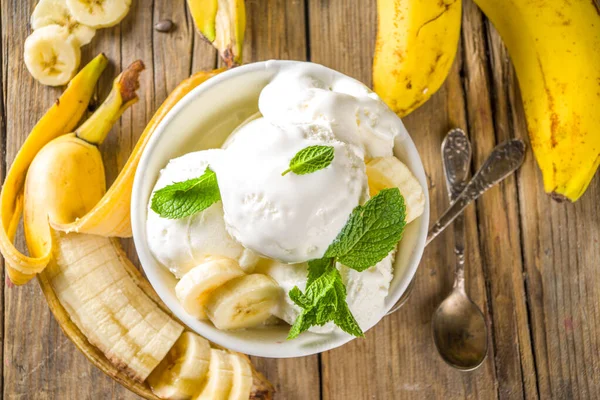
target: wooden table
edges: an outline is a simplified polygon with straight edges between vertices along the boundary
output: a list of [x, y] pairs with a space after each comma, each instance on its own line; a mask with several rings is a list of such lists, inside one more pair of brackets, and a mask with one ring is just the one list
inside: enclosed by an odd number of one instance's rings
[[[253, 360], [275, 385], [281, 399], [449, 399], [458, 398], [491, 399], [571, 399], [600, 398], [600, 272], [600, 180], [597, 176], [584, 196], [577, 204], [557, 204], [542, 192], [541, 175], [530, 153], [520, 171], [467, 209], [467, 284], [470, 295], [485, 312], [489, 328], [490, 350], [485, 364], [475, 372], [461, 374], [440, 360], [431, 340], [431, 314], [450, 289], [453, 278], [453, 237], [450, 229], [427, 248], [417, 275], [414, 292], [404, 308], [367, 333], [367, 337], [322, 355], [290, 360], [257, 359]], [[468, 131], [474, 148], [473, 171], [497, 143], [513, 136], [528, 141], [514, 70], [498, 35], [470, 0], [465, 0], [462, 41], [453, 69], [445, 85], [431, 100], [404, 120], [420, 152], [428, 175], [433, 220], [448, 204], [440, 160], [440, 143], [450, 127], [462, 127]], [[143, 59], [147, 68], [142, 77], [141, 101], [125, 114], [102, 147], [109, 178], [115, 177], [153, 112], [177, 83], [194, 71], [213, 68], [219, 64], [214, 50], [195, 33], [183, 0], [136, 0], [128, 17], [116, 28], [99, 30], [94, 41], [83, 49], [83, 62], [102, 51], [113, 61], [101, 79], [97, 97], [104, 98], [116, 73], [135, 59]], [[337, 69], [370, 85], [376, 25], [375, 0], [247, 0], [248, 19], [245, 62], [275, 58], [313, 61]], [[6, 399], [127, 399], [136, 397], [94, 368], [65, 337], [51, 315], [36, 281], [20, 288], [2, 287], [3, 331], [2, 390]], [[60, 94], [59, 90], [41, 86], [30, 77], [23, 63], [23, 41], [30, 31], [28, 22], [35, 0], [1, 0], [2, 57], [1, 152], [5, 157], [1, 167], [2, 177], [34, 123]], [[178, 29], [168, 34], [153, 31], [153, 25], [161, 19], [173, 19]], [[125, 240], [126, 248], [135, 260], [132, 240]]]

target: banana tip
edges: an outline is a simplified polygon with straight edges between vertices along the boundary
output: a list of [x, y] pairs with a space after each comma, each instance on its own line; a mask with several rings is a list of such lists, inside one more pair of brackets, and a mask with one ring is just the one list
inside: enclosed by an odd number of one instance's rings
[[145, 69], [144, 63], [140, 60], [136, 60], [125, 69], [122, 74], [120, 79], [121, 89], [121, 95], [124, 104], [132, 100], [137, 98], [136, 92], [139, 87], [139, 76], [141, 72]]

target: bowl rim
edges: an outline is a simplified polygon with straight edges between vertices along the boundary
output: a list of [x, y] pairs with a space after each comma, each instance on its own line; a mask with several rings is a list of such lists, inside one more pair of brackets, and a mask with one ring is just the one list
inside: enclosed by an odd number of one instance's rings
[[[250, 355], [271, 358], [288, 358], [308, 356], [339, 347], [356, 338], [345, 333], [336, 335], [334, 340], [324, 340], [321, 345], [295, 352], [283, 353], [279, 349], [272, 351], [260, 351], [255, 348], [241, 345], [242, 340], [233, 340], [227, 332], [192, 328], [185, 320], [193, 317], [182, 315], [170, 305], [170, 301], [166, 296], [166, 289], [157, 273], [150, 266], [155, 260], [146, 244], [145, 219], [147, 205], [139, 207], [140, 197], [144, 197], [142, 186], [148, 175], [145, 172], [153, 154], [169, 124], [192, 102], [203, 93], [229, 79], [265, 69], [279, 69], [285, 66], [297, 64], [307, 64], [325, 68], [361, 83], [361, 82], [340, 72], [316, 63], [302, 61], [280, 60], [271, 60], [247, 64], [228, 70], [210, 78], [193, 89], [177, 102], [158, 125], [154, 133], [143, 150], [135, 175], [132, 189], [130, 211], [134, 245], [143, 270], [152, 287], [171, 312], [190, 330], [221, 346]], [[426, 202], [424, 211], [420, 218], [418, 234], [404, 275], [393, 292], [391, 289], [386, 298], [386, 310], [382, 317], [373, 326], [378, 325], [404, 293], [415, 275], [423, 255], [429, 223], [429, 194], [426, 180], [418, 175], [426, 175], [420, 155], [411, 137], [407, 134], [402, 143], [403, 147], [418, 163], [420, 170], [415, 173], [423, 188]]]

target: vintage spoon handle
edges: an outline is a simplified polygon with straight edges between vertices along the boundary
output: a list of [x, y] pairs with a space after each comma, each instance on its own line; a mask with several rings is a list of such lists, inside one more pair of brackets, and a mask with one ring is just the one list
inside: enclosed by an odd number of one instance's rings
[[[455, 201], [464, 190], [469, 172], [469, 168], [472, 154], [470, 142], [465, 132], [460, 129], [453, 129], [447, 135], [442, 144], [442, 158], [448, 194], [451, 203]], [[464, 216], [462, 213], [455, 218], [453, 225], [455, 241], [456, 271], [456, 276], [454, 286], [464, 290], [465, 244], [465, 233]]]
[[504, 179], [521, 166], [524, 159], [525, 153], [525, 145], [523, 141], [516, 139], [512, 139], [495, 147], [490, 155], [475, 175], [468, 183], [465, 188], [447, 210], [430, 229], [427, 239], [427, 245], [444, 230], [457, 216], [461, 214], [464, 208], [486, 191]]
[[[516, 139], [512, 139], [495, 147], [490, 155], [472, 179], [467, 184], [464, 190], [431, 228], [429, 231], [426, 244], [427, 245], [436, 237], [454, 220], [461, 214], [465, 207], [486, 191], [503, 180], [520, 167], [523, 162], [525, 154], [525, 145], [523, 141]], [[395, 305], [386, 315], [389, 315], [401, 308], [408, 299], [414, 285], [414, 276], [408, 287]]]

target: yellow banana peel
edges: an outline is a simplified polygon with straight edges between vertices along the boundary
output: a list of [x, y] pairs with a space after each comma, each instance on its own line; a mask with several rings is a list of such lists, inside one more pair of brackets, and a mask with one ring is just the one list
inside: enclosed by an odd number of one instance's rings
[[515, 68], [522, 96], [532, 148], [543, 176], [545, 191], [558, 200], [576, 201], [584, 193], [600, 164], [600, 8], [593, 0], [583, 1], [563, 1], [555, 0], [541, 1], [519, 0], [474, 0], [497, 29], [506, 45]]
[[373, 66], [373, 89], [400, 117], [407, 115], [425, 102], [438, 90], [445, 80], [450, 70], [458, 47], [461, 23], [461, 0], [377, 0], [378, 26]]
[[88, 213], [78, 218], [65, 222], [53, 220], [51, 222], [53, 228], [60, 231], [86, 233], [110, 237], [127, 237], [132, 236], [130, 220], [130, 205], [133, 182], [136, 170], [144, 148], [159, 124], [167, 114], [179, 100], [193, 89], [208, 79], [220, 73], [224, 69], [218, 69], [211, 71], [203, 71], [196, 73], [179, 84], [162, 104], [146, 127], [125, 165], [108, 191]]
[[221, 57], [228, 67], [242, 64], [242, 53], [246, 21], [245, 8], [245, 4], [244, 0], [188, 0], [188, 6], [196, 27], [200, 34], [207, 40], [218, 50]]
[[34, 127], [16, 157], [6, 177], [0, 196], [0, 217], [2, 225], [0, 232], [0, 250], [5, 259], [7, 272], [12, 281], [17, 284], [24, 284], [47, 265], [51, 253], [45, 253], [35, 257], [29, 257], [22, 254], [13, 244], [14, 236], [20, 219], [23, 206], [23, 188], [26, 174], [31, 163], [38, 152], [49, 142], [57, 137], [73, 130], [86, 110], [98, 79], [108, 63], [107, 58], [101, 53], [87, 65], [73, 78], [63, 94]]

